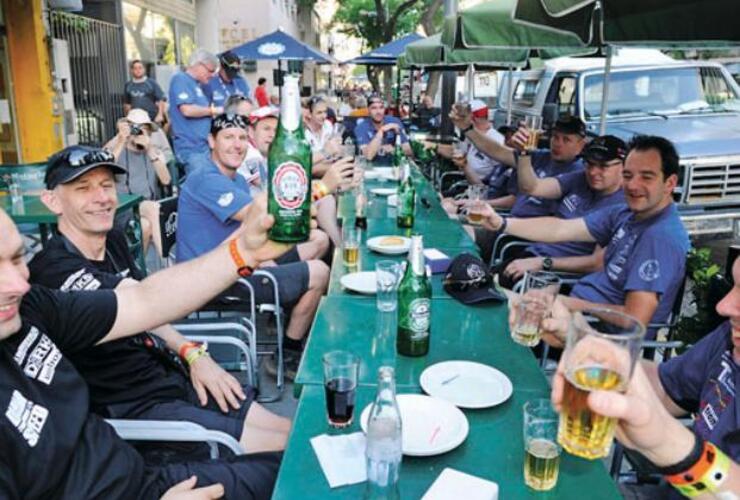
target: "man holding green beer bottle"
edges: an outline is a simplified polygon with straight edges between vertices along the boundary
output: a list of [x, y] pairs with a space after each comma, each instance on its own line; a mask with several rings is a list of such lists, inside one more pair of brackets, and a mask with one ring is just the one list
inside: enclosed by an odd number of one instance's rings
[[[236, 172], [243, 162], [248, 143], [245, 119], [239, 115], [219, 115], [213, 121], [209, 138], [211, 157], [197, 170], [191, 174], [183, 185], [178, 203], [177, 260], [181, 262], [195, 258], [211, 250], [238, 230], [248, 212], [252, 200], [247, 180]], [[277, 280], [280, 292], [281, 305], [291, 313], [284, 341], [287, 377], [294, 374], [300, 359], [303, 337], [307, 334], [320, 299], [328, 286], [329, 268], [320, 258], [328, 248], [328, 239], [324, 232], [312, 230], [307, 241], [278, 258], [270, 271]], [[272, 286], [262, 278], [249, 276], [248, 280], [254, 286], [256, 303], [270, 302], [273, 298]], [[249, 299], [249, 292], [237, 283], [221, 296]]]

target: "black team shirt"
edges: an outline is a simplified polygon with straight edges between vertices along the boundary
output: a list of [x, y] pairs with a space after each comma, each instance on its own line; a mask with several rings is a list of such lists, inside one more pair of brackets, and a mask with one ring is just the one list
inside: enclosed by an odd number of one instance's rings
[[[126, 416], [128, 409], [174, 399], [186, 399], [188, 381], [184, 374], [164, 362], [154, 349], [146, 346], [152, 342], [147, 333], [95, 346], [91, 344], [66, 354], [89, 385], [92, 411], [107, 417], [121, 418]], [[143, 279], [130, 254], [124, 235], [115, 229], [107, 235], [105, 260], [101, 261], [89, 261], [68, 241], [61, 236], [55, 236], [40, 253], [35, 256], [29, 264], [32, 283], [67, 292], [83, 290], [114, 289], [124, 278]], [[116, 408], [127, 408], [121, 412], [110, 407], [114, 405], [123, 405]]]
[[153, 476], [145, 476], [143, 460], [133, 448], [118, 437], [110, 426], [96, 416], [89, 414], [89, 399], [87, 386], [66, 356], [75, 354], [92, 346], [107, 334], [113, 326], [117, 311], [117, 302], [113, 291], [104, 291], [67, 294], [33, 286], [21, 304], [22, 327], [17, 333], [0, 341], [0, 499], [17, 499], [96, 498], [115, 499], [156, 498], [152, 488]]

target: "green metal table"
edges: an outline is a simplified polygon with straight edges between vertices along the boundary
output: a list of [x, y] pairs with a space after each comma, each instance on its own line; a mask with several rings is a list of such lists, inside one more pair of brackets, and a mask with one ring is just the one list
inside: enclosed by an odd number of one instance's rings
[[[564, 453], [561, 457], [558, 485], [550, 492], [537, 492], [528, 488], [523, 482], [523, 468], [524, 450], [522, 431], [522, 406], [528, 400], [549, 396], [544, 386], [541, 390], [521, 390], [515, 382], [514, 393], [508, 401], [496, 407], [480, 410], [464, 410], [471, 427], [466, 441], [450, 452], [432, 457], [404, 457], [400, 477], [400, 491], [402, 499], [418, 499], [425, 493], [440, 473], [448, 467], [499, 483], [499, 499], [554, 498], [573, 499], [586, 497], [590, 500], [617, 499], [621, 497], [601, 461], [587, 461]], [[314, 385], [305, 387], [299, 404], [273, 496], [277, 500], [340, 498], [355, 499], [363, 497], [365, 483], [330, 489], [309, 440], [313, 437], [328, 432], [323, 386]], [[358, 387], [354, 424], [342, 432], [356, 432], [360, 430], [358, 420], [362, 409], [374, 399], [375, 387]], [[417, 391], [400, 388], [399, 393]]]
[[310, 384], [321, 385], [323, 380], [322, 354], [338, 349], [354, 352], [361, 360], [359, 383], [366, 385], [375, 385], [378, 368], [384, 364], [395, 366], [397, 387], [419, 388], [419, 377], [426, 367], [445, 360], [470, 360], [493, 366], [507, 375], [516, 389], [547, 390], [548, 385], [530, 349], [514, 343], [510, 337], [507, 320], [508, 310], [505, 305], [490, 305], [466, 306], [450, 298], [432, 298], [430, 351], [426, 356], [413, 358], [397, 355], [395, 346], [396, 328], [396, 313], [378, 313], [375, 301], [345, 296], [328, 296], [323, 299], [315, 319], [295, 381], [298, 387]]

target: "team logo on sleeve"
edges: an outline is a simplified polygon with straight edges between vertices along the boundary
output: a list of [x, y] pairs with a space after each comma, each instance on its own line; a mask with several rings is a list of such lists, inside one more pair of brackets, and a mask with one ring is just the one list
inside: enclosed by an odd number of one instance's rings
[[648, 282], [653, 281], [660, 277], [660, 273], [659, 262], [655, 259], [650, 259], [643, 262], [640, 266], [638, 271], [641, 279]]
[[34, 403], [26, 398], [18, 391], [14, 390], [8, 407], [5, 413], [6, 417], [21, 434], [31, 447], [35, 447], [38, 442], [49, 413], [45, 407]]
[[220, 207], [225, 208], [229, 206], [233, 201], [234, 199], [234, 194], [231, 192], [227, 192], [229, 193], [225, 193], [220, 196], [217, 202]]
[[66, 292], [71, 291], [92, 290], [96, 290], [100, 288], [101, 282], [94, 277], [92, 273], [88, 272], [83, 268], [70, 275], [60, 287], [60, 290]]
[[187, 92], [181, 92], [183, 93], [178, 94], [178, 98], [182, 100], [188, 99], [189, 95]]

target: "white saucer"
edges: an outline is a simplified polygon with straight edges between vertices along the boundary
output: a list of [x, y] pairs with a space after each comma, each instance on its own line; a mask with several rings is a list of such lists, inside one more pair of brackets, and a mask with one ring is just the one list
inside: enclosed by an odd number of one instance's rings
[[[380, 253], [390, 255], [398, 255], [406, 253], [409, 250], [411, 241], [409, 238], [400, 236], [389, 235], [385, 236], [379, 236], [371, 238], [367, 241], [367, 247], [371, 250]], [[403, 241], [399, 244], [394, 244], [382, 243], [387, 238], [396, 238]]]
[[370, 190], [371, 193], [380, 196], [388, 196], [393, 195], [397, 193], [397, 189], [395, 188], [374, 188]]
[[[468, 420], [462, 411], [447, 401], [418, 394], [401, 394], [397, 397], [402, 423], [402, 447], [404, 455], [415, 456], [430, 456], [445, 453], [459, 446], [467, 437], [469, 430]], [[372, 403], [362, 411], [360, 421], [363, 431], [367, 433], [367, 423]]]
[[343, 287], [349, 290], [359, 293], [369, 295], [375, 295], [377, 288], [375, 271], [365, 271], [363, 272], [357, 272], [346, 274], [340, 278], [340, 282]]
[[487, 408], [503, 403], [512, 395], [513, 387], [511, 382], [506, 375], [494, 368], [483, 364], [469, 361], [445, 361], [430, 366], [422, 372], [420, 379], [420, 385], [426, 393], [437, 398], [443, 399], [459, 407], [472, 409]]

